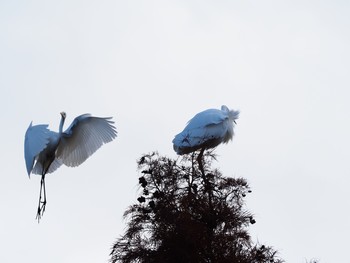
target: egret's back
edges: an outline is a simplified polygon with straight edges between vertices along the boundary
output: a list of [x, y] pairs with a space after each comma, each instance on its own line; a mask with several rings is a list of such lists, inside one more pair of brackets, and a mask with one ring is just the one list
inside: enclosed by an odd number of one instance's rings
[[59, 168], [62, 164], [62, 162], [57, 158], [56, 157], [56, 152], [60, 142], [60, 134], [49, 130], [48, 133], [49, 137], [49, 141], [45, 149], [44, 148], [36, 158], [36, 161], [34, 166], [31, 173], [40, 175], [52, 173]]

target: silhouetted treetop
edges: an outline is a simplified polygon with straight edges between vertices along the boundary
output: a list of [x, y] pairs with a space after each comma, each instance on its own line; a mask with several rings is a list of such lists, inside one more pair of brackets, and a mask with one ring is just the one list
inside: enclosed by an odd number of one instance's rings
[[125, 211], [124, 216], [127, 221], [127, 227], [125, 233], [113, 245], [111, 255], [111, 262], [140, 262], [144, 263], [153, 262], [217, 262], [258, 263], [266, 262], [277, 263], [283, 262], [276, 257], [276, 252], [270, 247], [253, 243], [248, 232], [249, 225], [255, 223], [253, 215], [245, 209], [244, 197], [251, 191], [246, 180], [242, 178], [224, 177], [218, 169], [211, 169], [211, 164], [215, 157], [211, 151], [206, 151], [203, 160], [204, 175], [200, 170], [196, 161], [196, 153], [179, 158], [175, 160], [162, 156], [155, 152], [144, 155], [138, 161], [140, 193], [136, 203], [132, 205]]

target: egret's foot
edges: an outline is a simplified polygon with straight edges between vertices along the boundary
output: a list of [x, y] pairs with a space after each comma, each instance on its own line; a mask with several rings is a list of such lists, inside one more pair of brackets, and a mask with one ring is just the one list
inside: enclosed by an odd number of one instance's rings
[[36, 218], [38, 221], [39, 222], [45, 211], [46, 203], [46, 201], [40, 201], [40, 203], [38, 207]]

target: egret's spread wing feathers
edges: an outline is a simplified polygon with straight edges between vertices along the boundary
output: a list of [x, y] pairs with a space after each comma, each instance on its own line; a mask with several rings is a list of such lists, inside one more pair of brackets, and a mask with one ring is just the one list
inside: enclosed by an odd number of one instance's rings
[[93, 117], [89, 114], [84, 114], [74, 119], [73, 123], [70, 126], [62, 135], [61, 140], [56, 155], [65, 165], [73, 167], [81, 164], [98, 149], [104, 144], [113, 140], [117, 135], [116, 129], [113, 125], [114, 122], [110, 120], [112, 118], [105, 118]]
[[49, 132], [48, 125], [38, 125], [32, 126], [31, 122], [25, 134], [25, 150], [24, 148], [25, 156], [26, 166], [28, 174], [29, 176], [31, 172], [33, 167], [36, 156], [47, 147], [47, 145], [49, 142]]

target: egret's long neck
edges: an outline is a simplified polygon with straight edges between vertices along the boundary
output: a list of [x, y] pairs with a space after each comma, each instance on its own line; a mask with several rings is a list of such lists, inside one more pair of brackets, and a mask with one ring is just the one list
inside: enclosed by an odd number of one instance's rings
[[65, 118], [62, 114], [60, 123], [59, 128], [59, 134], [62, 134], [64, 122], [65, 120]]

